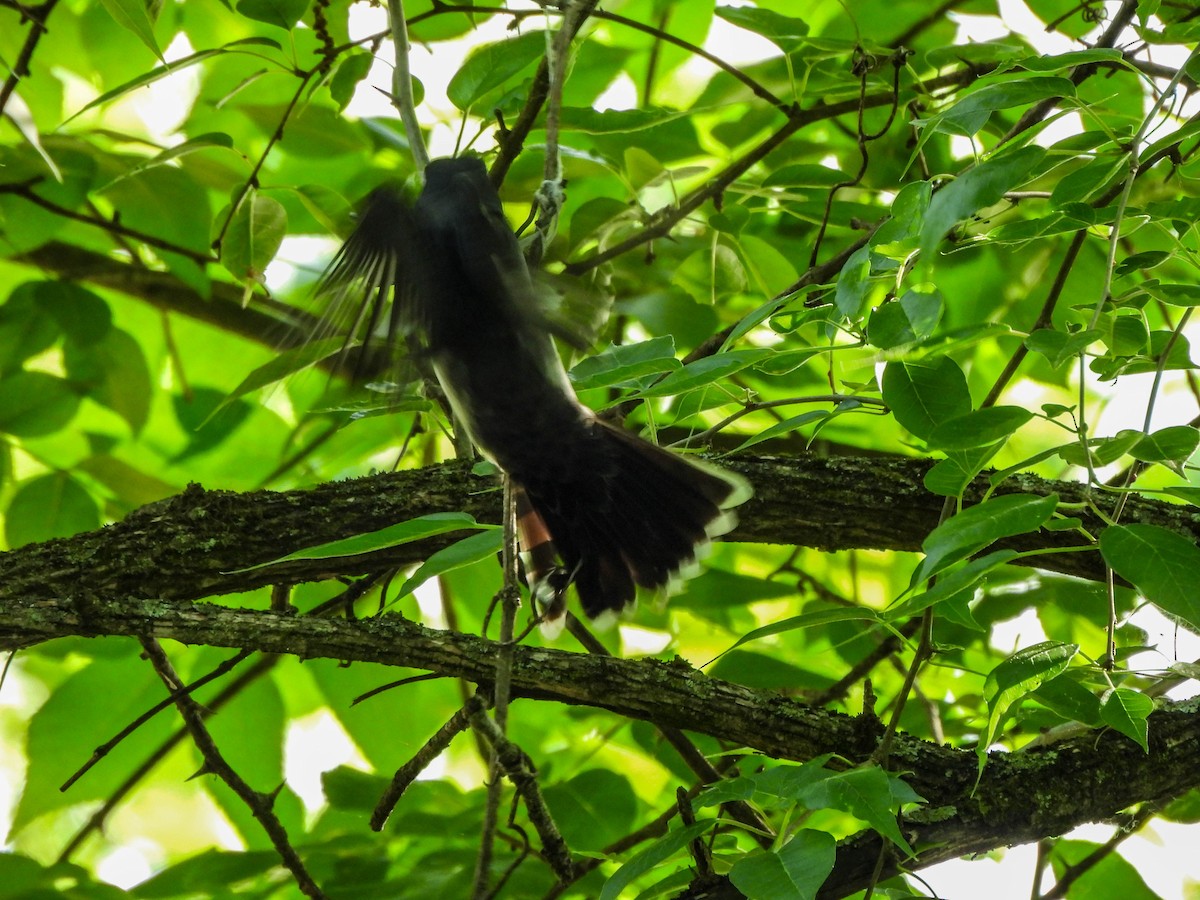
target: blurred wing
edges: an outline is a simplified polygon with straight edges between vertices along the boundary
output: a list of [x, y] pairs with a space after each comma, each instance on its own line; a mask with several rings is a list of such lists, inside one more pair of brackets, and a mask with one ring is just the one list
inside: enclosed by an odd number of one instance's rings
[[424, 330], [428, 317], [421, 289], [425, 243], [410, 204], [397, 188], [385, 187], [375, 190], [366, 201], [355, 228], [318, 282], [317, 293], [329, 301], [318, 338], [337, 333], [345, 338], [337, 360], [337, 368], [348, 367], [355, 381], [378, 367], [380, 354], [386, 367], [396, 356], [399, 337]]

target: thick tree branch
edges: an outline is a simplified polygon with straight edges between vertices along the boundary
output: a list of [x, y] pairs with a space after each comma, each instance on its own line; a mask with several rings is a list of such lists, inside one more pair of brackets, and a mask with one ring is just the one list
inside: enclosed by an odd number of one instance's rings
[[[1200, 784], [1200, 715], [1191, 704], [1156, 712], [1149, 718], [1150, 753], [1113, 731], [1094, 732], [1032, 752], [992, 754], [977, 787], [975, 754], [897, 735], [890, 758], [927, 804], [904, 820], [905, 832], [920, 854], [904, 863], [909, 868], [1063, 832], [1082, 822], [1104, 819], [1135, 803], [1164, 801]], [[869, 760], [880, 738], [878, 720], [812, 708], [789, 698], [711, 678], [684, 663], [626, 659], [520, 646], [514, 648], [513, 696], [607, 709], [620, 715], [699, 732], [782, 759], [802, 761], [830, 751], [855, 764]], [[19, 631], [44, 639], [66, 635], [123, 635], [174, 639], [189, 644], [260, 649], [264, 651], [425, 669], [485, 685], [494, 677], [497, 643], [473, 636], [430, 629], [396, 616], [354, 622], [157, 600], [109, 600], [92, 603], [29, 597], [0, 604], [0, 633]], [[862, 888], [869, 878], [879, 851], [878, 835], [866, 833], [843, 843], [826, 894], [832, 898]]]
[[[276, 583], [312, 581], [412, 564], [459, 537], [449, 534], [350, 558], [289, 561], [264, 568], [252, 568], [302, 549], [368, 532], [427, 514], [461, 509], [481, 521], [498, 522], [501, 497], [496, 480], [473, 477], [465, 464], [451, 463], [411, 471], [388, 473], [296, 491], [234, 493], [191, 486], [181, 494], [134, 511], [122, 522], [68, 539], [58, 539], [0, 554], [0, 604], [58, 597], [81, 604], [128, 597], [189, 600], [250, 590]], [[741, 524], [728, 538], [736, 541], [789, 544], [829, 551], [863, 548], [918, 551], [921, 539], [936, 525], [943, 500], [921, 486], [929, 460], [850, 458], [741, 458], [724, 459], [724, 464], [751, 480], [757, 495], [740, 510]], [[1130, 500], [1124, 521], [1158, 524], [1200, 542], [1200, 519], [1192, 508], [1140, 498]], [[1098, 552], [1037, 555], [1026, 563], [1095, 581], [1105, 576]], [[1021, 476], [1006, 480], [998, 492], [1058, 493], [1063, 501], [1079, 503], [1091, 497], [1084, 485]], [[1023, 550], [1078, 546], [1086, 542], [1073, 532], [1054, 531], [1018, 536], [998, 545]], [[1082, 526], [1095, 536], [1104, 528], [1101, 519], [1081, 510]], [[966, 491], [966, 503], [978, 502], [988, 484], [982, 476]], [[21, 631], [0, 636], [0, 646], [21, 642]]]

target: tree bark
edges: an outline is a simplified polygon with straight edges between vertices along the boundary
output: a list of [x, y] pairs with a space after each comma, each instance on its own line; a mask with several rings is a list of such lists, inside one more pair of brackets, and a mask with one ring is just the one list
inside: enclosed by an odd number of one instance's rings
[[[1191, 701], [1155, 712], [1149, 719], [1150, 753], [1113, 730], [1093, 732], [1028, 752], [992, 753], [976, 786], [976, 754], [899, 734], [891, 750], [892, 767], [928, 802], [902, 819], [903, 832], [919, 853], [912, 859], [889, 858], [883, 876], [949, 859], [1064, 833], [1078, 824], [1108, 818], [1136, 802], [1164, 802], [1200, 784], [1200, 701]], [[601, 708], [626, 717], [698, 732], [784, 760], [805, 761], [825, 752], [834, 753], [852, 765], [869, 761], [882, 732], [878, 719], [810, 707], [794, 699], [708, 677], [685, 662], [615, 658], [518, 645], [514, 650], [512, 685], [514, 697]], [[7, 597], [0, 607], [0, 634], [43, 640], [70, 635], [116, 635], [169, 638], [188, 644], [230, 647], [423, 669], [485, 685], [494, 677], [498, 643], [466, 634], [429, 629], [396, 615], [357, 622], [153, 599], [69, 599], [44, 596]], [[840, 898], [868, 884], [882, 845], [874, 832], [865, 832], [840, 843], [835, 869], [821, 895]]]
[[[207, 491], [194, 484], [177, 496], [137, 509], [121, 522], [95, 531], [0, 553], [0, 604], [21, 598], [58, 598], [85, 601], [131, 597], [187, 600], [251, 590], [275, 583], [313, 581], [413, 564], [460, 537], [453, 533], [348, 558], [295, 560], [255, 569], [292, 552], [373, 531], [432, 512], [465, 511], [481, 522], [498, 522], [500, 498], [498, 480], [474, 476], [464, 464], [453, 463], [326, 484], [310, 490], [249, 492]], [[931, 462], [917, 459], [738, 457], [721, 461], [753, 482], [756, 497], [739, 509], [740, 523], [727, 540], [806, 546], [822, 550], [881, 549], [918, 552], [922, 538], [936, 526], [944, 499], [925, 491], [921, 481]], [[1122, 521], [1157, 524], [1200, 543], [1200, 518], [1188, 507], [1131, 497]], [[1104, 566], [1098, 552], [1036, 555], [1027, 564], [1091, 580], [1104, 579]], [[1082, 502], [1090, 498], [1084, 485], [1025, 477], [1008, 479], [996, 492], [1058, 493], [1063, 501]], [[1086, 542], [1074, 532], [1043, 531], [1003, 540], [996, 546], [1024, 550], [1079, 546]], [[988, 485], [983, 475], [965, 491], [966, 503], [978, 502]], [[1103, 521], [1086, 511], [1079, 516], [1092, 536], [1103, 530]]]

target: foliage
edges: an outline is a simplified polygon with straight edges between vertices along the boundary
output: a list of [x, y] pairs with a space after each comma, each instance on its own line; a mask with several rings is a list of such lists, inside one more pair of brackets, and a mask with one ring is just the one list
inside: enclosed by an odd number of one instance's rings
[[[1152, 789], [1121, 768], [1124, 794], [1100, 795], [1072, 821], [1012, 822], [989, 771], [1015, 772], [1007, 796], [1071, 797], [1073, 784], [1037, 781], [1035, 744], [1080, 733], [1101, 753], [1159, 754], [1164, 691], [1196, 670], [1176, 659], [1172, 634], [1198, 631], [1195, 452], [1200, 441], [1190, 319], [1200, 301], [1195, 156], [1196, 16], [1182, 4], [1031, 1], [1026, 7], [1059, 41], [1052, 53], [1011, 29], [986, 42], [962, 38], [957, 14], [999, 22], [996, 0], [944, 4], [762, 0], [754, 6], [619, 0], [585, 8], [561, 93], [561, 132], [547, 125], [544, 54], [559, 14], [421, 0], [406, 4], [418, 116], [434, 146], [478, 150], [492, 166], [513, 224], [524, 221], [557, 141], [568, 197], [541, 264], [566, 300], [613, 306], [597, 344], [570, 369], [583, 402], [682, 450], [705, 449], [734, 468], [758, 458], [802, 472], [816, 457], [879, 459], [878, 477], [847, 486], [870, 508], [889, 458], [929, 459], [922, 488], [944, 501], [942, 516], [885, 544], [874, 525], [791, 495], [786, 515], [714, 548], [703, 569], [668, 606], [647, 598], [633, 619], [599, 638], [618, 656], [685, 660], [716, 678], [857, 716], [870, 749], [847, 743], [819, 756], [758, 753], [673, 726], [672, 697], [645, 689], [661, 710], [634, 721], [602, 707], [524, 700], [512, 706], [507, 736], [528, 758], [508, 772], [516, 785], [534, 783], [575, 862], [559, 887], [535, 794], [505, 792], [489, 878], [503, 896], [673, 896], [705, 878], [754, 898], [842, 896], [862, 889], [886, 849], [885, 886], [899, 897], [920, 889], [898, 871], [1041, 837], [1144, 801], [1185, 822], [1198, 769]], [[359, 200], [378, 184], [416, 176], [408, 135], [392, 115], [356, 114], [354, 103], [392, 91], [388, 32], [350, 36], [351, 7], [341, 0], [159, 3], [0, 2], [0, 295], [0, 502], [9, 549], [88, 532], [196, 483], [233, 491], [307, 487], [395, 466], [418, 470], [455, 454], [440, 407], [410, 380], [381, 370], [367, 392], [343, 383], [311, 289]], [[186, 735], [173, 709], [152, 716], [62, 794], [57, 789], [97, 748], [165, 696], [149, 626], [143, 640], [68, 637], [21, 650], [7, 676], [37, 712], [1, 720], [7, 742], [25, 744], [26, 776], [0, 871], [0, 896], [124, 896], [101, 878], [113, 861], [141, 853], [153, 871], [132, 896], [469, 896], [487, 814], [485, 731], [444, 740], [433, 776], [411, 784], [378, 835], [367, 824], [391, 777], [449, 721], [466, 730], [467, 683], [413, 678], [356, 706], [354, 698], [397, 679], [394, 666], [251, 653], [196, 690]], [[287, 546], [225, 570], [249, 571], [279, 558], [320, 563], [326, 581], [295, 586], [289, 600], [302, 612], [401, 613], [451, 633], [486, 634], [489, 605], [501, 587], [500, 530], [448, 504], [370, 536], [349, 520], [337, 547]], [[1068, 896], [1155, 896], [1115, 848], [1064, 840], [1043, 856]], [[336, 582], [341, 558], [453, 533], [460, 539], [399, 576]], [[946, 745], [969, 758], [957, 804], [937, 804], [909, 747]], [[315, 722], [344, 735], [351, 749], [326, 765], [318, 797], [289, 766]], [[977, 783], [999, 829], [924, 845], [922, 827], [967, 812]], [[229, 659], [226, 649], [170, 646], [179, 681], [189, 684]], [[259, 800], [215, 776], [204, 733]], [[281, 592], [265, 588], [214, 603], [275, 610]], [[466, 37], [474, 47], [442, 88], [435, 69]], [[762, 480], [743, 517], [758, 516], [784, 487]], [[727, 61], [734, 37], [760, 39], [756, 62]], [[869, 860], [865, 879], [848, 872], [856, 853]], [[471, 495], [496, 487], [480, 470]], [[872, 506], [882, 523], [905, 511]], [[1018, 647], [1006, 623], [1026, 623]]]

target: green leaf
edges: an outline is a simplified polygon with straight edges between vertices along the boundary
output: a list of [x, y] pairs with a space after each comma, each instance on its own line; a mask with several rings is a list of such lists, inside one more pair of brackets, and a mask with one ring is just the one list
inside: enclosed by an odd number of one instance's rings
[[1142, 692], [1123, 688], [1116, 688], [1106, 692], [1100, 702], [1100, 716], [1103, 722], [1133, 740], [1141, 746], [1144, 752], [1148, 753], [1148, 717], [1154, 709], [1154, 701]]
[[1138, 309], [1129, 314], [1106, 316], [1107, 333], [1102, 336], [1113, 356], [1132, 356], [1146, 352], [1150, 339], [1150, 331], [1144, 314]]
[[1114, 269], [1114, 276], [1118, 278], [1135, 272], [1148, 270], [1162, 264], [1173, 256], [1170, 252], [1158, 250], [1150, 250], [1132, 254], [1124, 258]]
[[1142, 285], [1142, 288], [1156, 298], [1169, 305], [1184, 307], [1192, 307], [1200, 305], [1200, 285], [1186, 284], [1164, 284], [1153, 280]]
[[926, 608], [951, 598], [963, 591], [971, 590], [992, 570], [1011, 561], [1018, 556], [1016, 551], [1006, 549], [996, 551], [974, 560], [955, 570], [941, 575], [934, 586], [888, 609], [885, 614], [888, 621], [895, 621], [907, 618], [922, 612]]
[[141, 163], [114, 179], [112, 183], [154, 167], [182, 158], [196, 152], [213, 148], [234, 149], [234, 141], [230, 135], [222, 132], [212, 132], [199, 135], [166, 149]]
[[634, 386], [649, 386], [644, 380], [649, 376], [675, 371], [682, 368], [682, 364], [675, 356], [675, 341], [670, 335], [632, 344], [611, 345], [596, 355], [583, 359], [570, 370], [569, 376], [577, 391], [601, 387]]
[[1182, 425], [1164, 428], [1147, 435], [1142, 436], [1129, 452], [1137, 460], [1148, 463], [1185, 462], [1190, 458], [1200, 444], [1200, 432], [1194, 426]]
[[733, 452], [739, 452], [759, 443], [792, 434], [802, 427], [812, 422], [827, 419], [835, 414], [827, 410], [822, 409], [809, 411], [786, 419], [773, 425], [762, 431], [745, 439]]
[[963, 492], [1000, 448], [1000, 443], [995, 445], [963, 450], [946, 451], [946, 458], [935, 464], [926, 474], [923, 480], [924, 486], [933, 493], [943, 496], [954, 497], [960, 496]]
[[[135, 644], [118, 638], [96, 638], [87, 640], [86, 653], [95, 654], [94, 660], [80, 653], [79, 668], [62, 678], [30, 719], [27, 743], [28, 768], [24, 774], [22, 795], [13, 819], [13, 835], [46, 813], [111, 796], [129, 774], [119, 766], [97, 765], [65, 792], [58, 790], [77, 764], [84, 762], [88, 752], [111, 738], [115, 732], [166, 696], [162, 684], [149, 665], [139, 658]], [[121, 750], [140, 759], [153, 751], [176, 727], [167, 715], [151, 719], [121, 743]], [[74, 760], [63, 756], [64, 747], [86, 748]]]
[[[174, 245], [202, 254], [210, 253], [211, 210], [207, 190], [186, 170], [171, 166], [156, 166], [117, 181], [104, 188], [103, 195], [120, 213], [122, 223], [141, 232], [154, 235]], [[206, 285], [205, 277], [199, 265], [191, 259], [163, 250], [155, 249], [173, 272], [190, 285], [199, 289]]]
[[252, 189], [239, 206], [232, 218], [221, 245], [219, 258], [226, 269], [238, 279], [253, 282], [261, 282], [266, 267], [275, 256], [287, 231], [287, 213], [279, 202]]
[[590, 134], [619, 134], [639, 131], [696, 114], [700, 110], [688, 108], [678, 110], [655, 108], [613, 109], [597, 110], [591, 107], [563, 107], [561, 111], [561, 127], [566, 131]]
[[672, 372], [651, 387], [638, 393], [638, 397], [657, 397], [674, 395], [710, 385], [771, 356], [773, 351], [762, 349], [745, 349], [728, 351], [699, 359]]
[[49, 312], [39, 297], [39, 289], [43, 282], [27, 282], [14, 289], [4, 304], [0, 306], [0, 376], [19, 368], [25, 360], [37, 355], [52, 346], [60, 335], [61, 329], [56, 317]]
[[110, 333], [112, 326], [112, 313], [106, 301], [91, 291], [79, 285], [64, 281], [48, 281], [34, 284], [33, 291], [36, 303], [57, 321], [62, 332], [70, 338], [82, 343], [102, 340]]
[[369, 813], [375, 809], [381, 796], [388, 788], [389, 780], [348, 766], [339, 766], [322, 773], [321, 778], [323, 793], [332, 807], [348, 811]]
[[715, 11], [719, 17], [732, 24], [758, 34], [774, 43], [787, 54], [805, 47], [810, 27], [801, 19], [784, 16], [771, 10], [752, 7], [732, 7], [718, 6]]
[[182, 896], [203, 895], [218, 895], [229, 890], [229, 886], [265, 874], [278, 864], [278, 856], [273, 850], [239, 851], [208, 849], [172, 865], [137, 885], [130, 893], [141, 900], [168, 900]]
[[822, 610], [791, 617], [756, 628], [746, 633], [717, 657], [749, 642], [795, 630], [847, 621], [857, 621], [878, 622], [882, 621], [874, 611], [864, 608], [839, 608]]
[[889, 349], [922, 341], [932, 335], [944, 311], [944, 303], [940, 293], [933, 288], [926, 290], [911, 289], [896, 302], [886, 304], [873, 313], [868, 324], [868, 337], [871, 343], [882, 349]]
[[1182, 621], [1194, 631], [1200, 631], [1200, 597], [1196, 590], [1196, 573], [1200, 571], [1200, 548], [1183, 536], [1160, 526], [1140, 525], [1110, 525], [1100, 536], [1100, 549], [1105, 561], [1119, 575], [1137, 587], [1142, 594], [1166, 613]]
[[852, 254], [840, 270], [834, 297], [835, 307], [848, 319], [857, 319], [861, 313], [870, 284], [871, 262], [871, 251], [869, 247], [864, 246]]
[[503, 530], [494, 526], [480, 533], [469, 536], [431, 555], [403, 584], [394, 599], [403, 598], [429, 579], [495, 556], [499, 553], [503, 545]]
[[160, 59], [163, 59], [153, 31], [153, 24], [150, 19], [144, 0], [101, 0], [103, 6], [118, 24], [132, 33]]
[[1181, 487], [1168, 487], [1164, 489], [1166, 493], [1183, 500], [1191, 505], [1200, 506], [1200, 487]]
[[932, 254], [938, 243], [955, 225], [979, 211], [1000, 201], [1005, 192], [1027, 181], [1045, 156], [1045, 151], [1040, 147], [1028, 146], [1017, 150], [992, 157], [963, 174], [933, 196], [921, 233], [920, 246], [922, 259], [928, 264], [933, 263]]
[[608, 879], [599, 895], [599, 900], [617, 900], [625, 888], [644, 874], [653, 870], [677, 854], [692, 841], [711, 830], [715, 823], [705, 821], [678, 828], [655, 840], [625, 863]]
[[309, 5], [308, 0], [238, 0], [237, 11], [248, 18], [276, 26], [290, 31], [303, 16]]
[[79, 405], [80, 398], [63, 379], [43, 372], [22, 370], [0, 378], [0, 431], [21, 437], [35, 437], [49, 435], [65, 427], [73, 418]]
[[[914, 851], [900, 832], [896, 817], [899, 802], [893, 791], [893, 779], [878, 766], [868, 766], [832, 774], [828, 777], [814, 782], [801, 791], [797, 799], [809, 809], [835, 808], [845, 811], [867, 823], [876, 831], [911, 856]], [[904, 797], [919, 800], [902, 782], [898, 782]]]
[[918, 361], [888, 363], [883, 376], [882, 395], [898, 422], [918, 438], [928, 438], [939, 424], [969, 412], [971, 408], [971, 398], [963, 372], [951, 358], [945, 356]]
[[[307, 343], [274, 356], [267, 362], [246, 375], [236, 388], [208, 415], [210, 419], [240, 398], [251, 392], [272, 384], [318, 363], [341, 351], [346, 341], [341, 336]], [[198, 427], [208, 423], [206, 418]]]
[[1069, 721], [1076, 721], [1092, 727], [1100, 726], [1100, 703], [1094, 692], [1071, 676], [1072, 672], [1068, 671], [1060, 676], [1045, 682], [1034, 693], [1034, 698], [1040, 703]]
[[1005, 406], [994, 406], [973, 411], [938, 424], [926, 439], [931, 446], [946, 450], [960, 450], [987, 446], [1007, 439], [1019, 428], [1033, 417], [1033, 413], [1021, 407]]
[[[368, 143], [362, 126], [342, 116], [330, 106], [311, 103], [302, 107], [298, 113], [283, 104], [273, 105], [244, 104], [241, 108], [266, 134], [273, 134], [286, 116], [286, 125], [279, 146], [292, 156], [321, 162], [332, 158], [360, 154], [366, 150]], [[302, 177], [308, 178], [307, 170]]]
[[977, 753], [981, 773], [986, 761], [988, 747], [993, 743], [1001, 721], [1015, 702], [1036, 690], [1044, 683], [1054, 678], [1065, 670], [1078, 651], [1078, 645], [1052, 641], [1046, 641], [1021, 650], [997, 665], [987, 677], [985, 685], [985, 698], [988, 704], [989, 716], [985, 739], [979, 742]]
[[1054, 98], [1071, 97], [1075, 95], [1075, 86], [1069, 79], [1060, 77], [1037, 77], [986, 85], [968, 94], [948, 108], [930, 119], [916, 123], [925, 126], [921, 138], [921, 145], [935, 132], [960, 135], [970, 137], [982, 130], [994, 112]]
[[1061, 71], [1096, 62], [1119, 62], [1124, 58], [1120, 51], [1112, 48], [1097, 48], [1091, 49], [1065, 52], [1051, 55], [1026, 57], [1015, 63], [1027, 71], [1043, 72]]
[[1003, 538], [1036, 531], [1049, 519], [1057, 507], [1058, 495], [1052, 494], [1044, 497], [1026, 494], [1011, 494], [993, 498], [961, 511], [937, 527], [921, 544], [926, 556], [913, 574], [911, 584], [915, 585], [944, 570], [954, 563], [966, 558]]
[[585, 770], [565, 781], [552, 784], [544, 789], [544, 798], [563, 837], [572, 849], [585, 852], [597, 852], [625, 835], [634, 825], [639, 803], [628, 779], [623, 775], [608, 769], [593, 768]]
[[65, 472], [56, 472], [28, 480], [19, 486], [5, 513], [5, 535], [9, 549], [58, 537], [65, 537], [99, 528], [101, 521], [98, 505], [83, 485]]
[[1056, 841], [1050, 856], [1050, 861], [1055, 877], [1060, 880], [1069, 870], [1079, 875], [1067, 896], [1072, 900], [1162, 900], [1159, 894], [1150, 889], [1133, 863], [1120, 854], [1111, 852], [1109, 848], [1089, 841], [1061, 839]]
[[907, 257], [913, 248], [913, 242], [919, 236], [932, 196], [932, 186], [929, 181], [916, 181], [904, 185], [897, 194], [891, 206], [890, 214], [871, 238], [870, 244], [878, 253], [897, 259]]
[[447, 87], [447, 96], [458, 109], [467, 111], [488, 92], [498, 87], [527, 68], [544, 54], [546, 46], [546, 37], [544, 31], [529, 31], [515, 38], [486, 45], [472, 51], [459, 69], [452, 77]]
[[[373, 55], [364, 51], [355, 51], [344, 57], [337, 67], [329, 83], [329, 90], [340, 112], [344, 112], [353, 98], [359, 84], [368, 74], [374, 61]], [[414, 102], [419, 105], [421, 97], [416, 97]]]
[[80, 391], [121, 416], [135, 434], [141, 432], [149, 418], [154, 389], [150, 372], [141, 344], [130, 333], [113, 327], [100, 339], [82, 340], [68, 337], [63, 346], [64, 364], [72, 384]]
[[1073, 360], [1091, 344], [1102, 337], [1098, 330], [1088, 330], [1070, 333], [1044, 327], [1033, 332], [1025, 341], [1026, 349], [1046, 357], [1052, 367], [1057, 368], [1069, 361]]
[[832, 870], [835, 861], [836, 841], [830, 833], [803, 828], [789, 842], [778, 849], [758, 852], [738, 860], [729, 871], [729, 878], [732, 884], [751, 900], [815, 900], [818, 891]]
[[117, 87], [103, 93], [88, 103], [65, 121], [68, 122], [87, 111], [168, 76], [173, 75], [185, 68], [223, 54], [240, 52], [240, 47], [265, 46], [280, 49], [279, 42], [263, 37], [249, 37], [232, 41], [219, 48], [202, 50], [139, 75]]
[[269, 561], [237, 571], [245, 572], [297, 560], [344, 558], [379, 551], [445, 533], [467, 529], [495, 529], [499, 526], [477, 523], [471, 515], [463, 512], [444, 512], [425, 515], [373, 531], [303, 549]]

